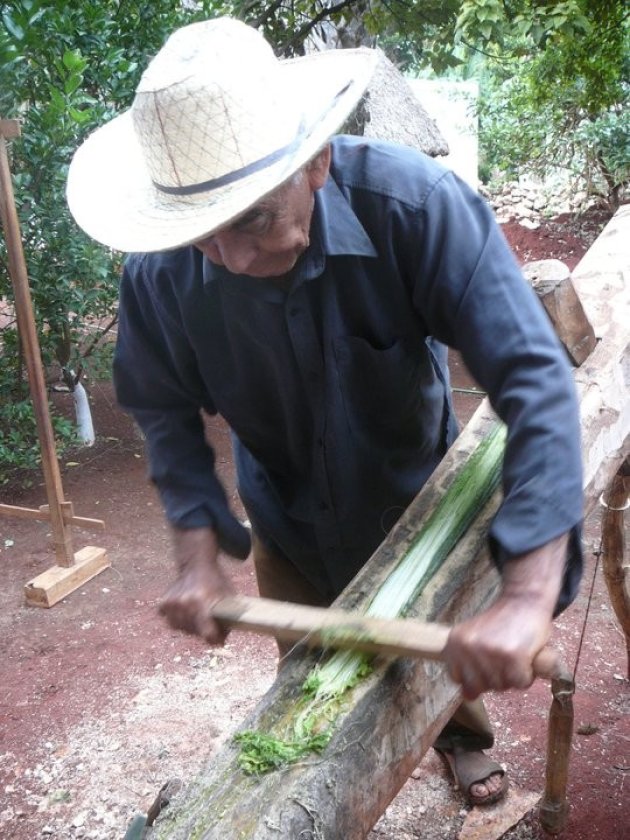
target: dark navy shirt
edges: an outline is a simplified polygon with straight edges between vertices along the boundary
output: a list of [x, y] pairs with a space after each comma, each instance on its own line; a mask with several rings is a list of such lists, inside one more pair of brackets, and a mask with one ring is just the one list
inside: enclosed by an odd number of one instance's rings
[[200, 409], [222, 415], [232, 429], [239, 490], [253, 524], [285, 553], [325, 595], [337, 594], [370, 556], [435, 467], [456, 435], [444, 345], [456, 348], [510, 430], [503, 474], [504, 501], [493, 523], [490, 536], [498, 560], [533, 549], [573, 528], [571, 560], [561, 604], [573, 597], [582, 567], [578, 531], [583, 511], [578, 411], [570, 369], [541, 305], [525, 281], [491, 213], [481, 198], [447, 170], [413, 150], [358, 138], [334, 138], [330, 177], [316, 194], [309, 246], [290, 274], [288, 290], [271, 281], [232, 274], [210, 262], [194, 247], [128, 257], [122, 282], [115, 380], [120, 403], [133, 413], [147, 437], [151, 477], [158, 486], [169, 520], [182, 527], [213, 526], [225, 551], [239, 557], [248, 554], [248, 536], [231, 513], [213, 468], [213, 453], [204, 440]]

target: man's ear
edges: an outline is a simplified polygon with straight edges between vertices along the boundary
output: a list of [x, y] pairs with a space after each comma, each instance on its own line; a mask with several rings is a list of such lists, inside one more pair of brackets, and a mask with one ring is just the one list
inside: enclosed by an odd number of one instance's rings
[[320, 189], [324, 184], [328, 176], [331, 158], [331, 146], [328, 144], [306, 165], [306, 172], [310, 187], [314, 191]]

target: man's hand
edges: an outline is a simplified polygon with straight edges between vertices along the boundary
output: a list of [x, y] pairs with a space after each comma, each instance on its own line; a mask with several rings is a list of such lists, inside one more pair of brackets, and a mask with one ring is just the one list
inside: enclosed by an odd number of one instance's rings
[[233, 587], [218, 563], [218, 543], [214, 532], [211, 528], [188, 529], [173, 528], [174, 553], [179, 571], [178, 577], [168, 590], [158, 609], [173, 628], [201, 637], [211, 644], [220, 645], [224, 643], [228, 631], [211, 617], [211, 608], [218, 600], [233, 594]]
[[455, 682], [461, 684], [465, 699], [472, 700], [487, 690], [525, 689], [534, 681], [533, 660], [548, 641], [553, 613], [562, 582], [566, 558], [567, 535], [564, 535], [542, 547], [507, 563], [503, 571], [503, 586], [501, 594], [495, 603], [483, 613], [457, 625], [451, 631], [445, 653], [451, 676]]

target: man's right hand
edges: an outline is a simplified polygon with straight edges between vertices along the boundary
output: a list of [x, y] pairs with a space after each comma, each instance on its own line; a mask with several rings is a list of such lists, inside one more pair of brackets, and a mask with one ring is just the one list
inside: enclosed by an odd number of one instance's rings
[[188, 529], [172, 528], [175, 559], [179, 570], [178, 576], [166, 593], [158, 609], [173, 628], [201, 637], [211, 644], [220, 645], [225, 642], [228, 630], [211, 617], [211, 607], [220, 600], [235, 593], [231, 583], [218, 563], [218, 543], [215, 532], [209, 528]]

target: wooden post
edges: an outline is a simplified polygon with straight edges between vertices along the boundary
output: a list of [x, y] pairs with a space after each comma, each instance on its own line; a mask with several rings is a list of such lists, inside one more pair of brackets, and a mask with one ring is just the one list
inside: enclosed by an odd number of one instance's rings
[[545, 790], [539, 809], [539, 817], [542, 827], [550, 834], [558, 834], [564, 829], [569, 811], [569, 806], [566, 795], [568, 780], [568, 773], [572, 741], [574, 715], [573, 698], [575, 687], [572, 675], [567, 672], [552, 681], [552, 694], [553, 698], [548, 719], [547, 748], [547, 758], [545, 778]]
[[627, 459], [613, 480], [608, 491], [602, 495], [601, 501], [605, 508], [602, 520], [602, 555], [603, 571], [613, 608], [621, 626], [625, 640], [627, 656], [627, 675], [630, 680], [630, 565], [625, 553], [624, 514], [630, 503], [630, 459]]
[[[3, 227], [5, 232], [9, 270], [13, 287], [18, 328], [25, 358], [38, 433], [42, 458], [42, 468], [44, 476], [57, 563], [61, 566], [70, 566], [74, 563], [71, 530], [64, 522], [61, 505], [65, 502], [57, 458], [54, 436], [48, 410], [47, 395], [38, 339], [33, 315], [32, 302], [23, 252], [8, 160], [5, 136], [0, 135], [0, 209]], [[13, 124], [13, 137], [20, 135], [17, 121], [2, 120], [0, 127], [4, 131]]]
[[20, 137], [19, 121], [2, 119], [0, 123], [0, 215], [6, 239], [9, 271], [12, 281], [18, 330], [23, 347], [38, 433], [48, 506], [47, 516], [51, 524], [57, 566], [53, 570], [28, 583], [25, 590], [27, 600], [38, 605], [50, 606], [109, 565], [104, 548], [87, 547], [75, 556], [73, 551], [71, 526], [68, 521], [74, 514], [65, 499], [56, 452], [54, 435], [49, 413], [44, 374], [18, 220], [8, 159], [6, 139]]

